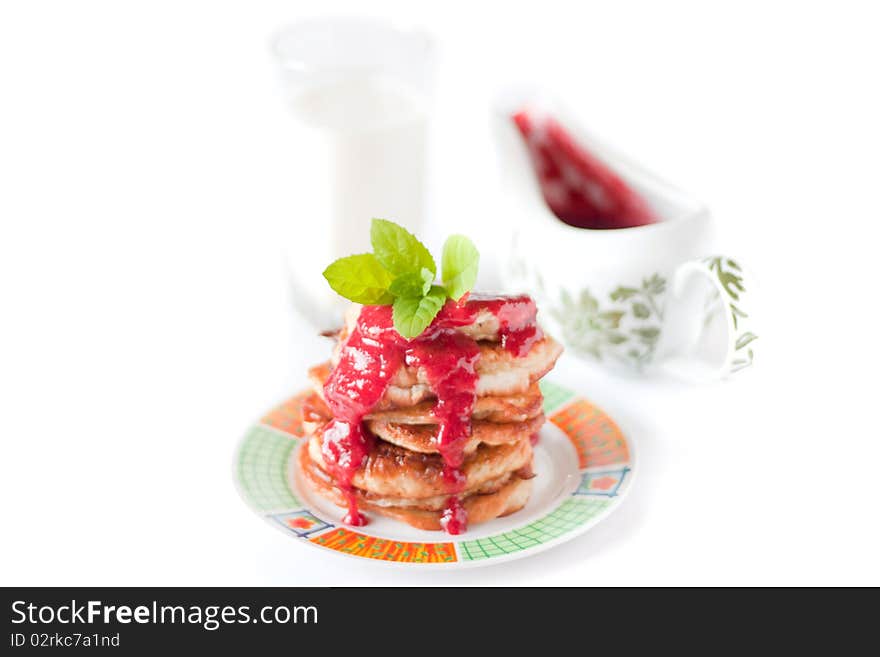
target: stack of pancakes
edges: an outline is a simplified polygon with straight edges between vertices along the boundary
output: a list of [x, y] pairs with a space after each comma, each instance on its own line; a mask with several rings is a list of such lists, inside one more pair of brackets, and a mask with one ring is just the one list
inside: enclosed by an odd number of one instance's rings
[[[473, 324], [457, 328], [477, 341], [480, 351], [470, 436], [464, 447], [465, 457], [460, 469], [467, 479], [456, 495], [471, 525], [512, 513], [522, 508], [528, 500], [532, 483], [532, 446], [543, 423], [543, 397], [536, 382], [553, 367], [563, 348], [547, 335], [534, 342], [526, 354], [515, 356], [501, 344], [502, 333], [497, 317], [487, 313], [478, 317]], [[451, 496], [448, 480], [444, 478], [444, 461], [437, 446], [438, 421], [432, 412], [437, 400], [422, 369], [405, 364], [394, 374], [380, 402], [364, 418], [364, 427], [375, 439], [368, 455], [355, 473], [351, 483], [359, 509], [398, 519], [420, 529], [442, 530], [441, 518]], [[309, 370], [314, 392], [305, 404], [305, 428], [309, 442], [300, 452], [300, 467], [305, 478], [318, 493], [342, 507], [348, 506], [348, 497], [335, 483], [322, 457], [323, 429], [334, 419], [323, 397], [326, 383], [357, 317], [349, 314], [346, 327], [337, 333], [333, 359]]]

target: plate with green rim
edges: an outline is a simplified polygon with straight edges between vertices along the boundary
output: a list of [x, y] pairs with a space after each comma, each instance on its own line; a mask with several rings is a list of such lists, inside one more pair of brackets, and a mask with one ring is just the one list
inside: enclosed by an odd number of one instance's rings
[[635, 454], [633, 444], [606, 413], [580, 395], [550, 381], [540, 381], [547, 419], [534, 450], [534, 486], [527, 506], [511, 515], [471, 526], [463, 535], [451, 536], [441, 532], [418, 530], [398, 521], [372, 514], [367, 526], [354, 528], [340, 522], [344, 511], [317, 495], [300, 480], [295, 457], [303, 444], [302, 405], [312, 391], [300, 392], [270, 410], [246, 433], [235, 455], [234, 472], [238, 490], [249, 507], [272, 525], [306, 546], [356, 558], [426, 568], [446, 569], [478, 566], [507, 561], [535, 554], [582, 534], [615, 510], [627, 494], [635, 473]]

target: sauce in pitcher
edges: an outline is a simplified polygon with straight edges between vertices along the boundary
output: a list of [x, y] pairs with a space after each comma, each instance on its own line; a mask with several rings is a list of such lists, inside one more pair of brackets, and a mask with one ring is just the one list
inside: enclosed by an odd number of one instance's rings
[[556, 216], [565, 223], [575, 227], [593, 229], [610, 229], [634, 227], [656, 222], [657, 218], [640, 195], [628, 186], [625, 181], [594, 155], [577, 142], [555, 118], [527, 110], [521, 110], [512, 117], [528, 147], [531, 158], [545, 201]]

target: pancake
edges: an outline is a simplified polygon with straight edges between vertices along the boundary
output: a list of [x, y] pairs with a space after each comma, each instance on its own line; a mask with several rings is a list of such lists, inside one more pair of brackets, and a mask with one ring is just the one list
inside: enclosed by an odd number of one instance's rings
[[[375, 495], [402, 498], [423, 498], [448, 494], [447, 485], [443, 477], [444, 463], [441, 455], [414, 452], [381, 440], [376, 440], [375, 445], [361, 466], [356, 470], [352, 479], [353, 486]], [[532, 449], [530, 441], [526, 438], [514, 444], [498, 445], [481, 445], [465, 458], [461, 470], [467, 481], [467, 490], [475, 489], [510, 472], [522, 469], [531, 463]], [[328, 471], [321, 452], [322, 436], [320, 432], [311, 437], [308, 444], [309, 456], [324, 472]]]
[[[548, 335], [533, 344], [526, 356], [518, 357], [497, 343], [479, 343], [480, 355], [475, 367], [478, 377], [476, 384], [476, 396], [517, 394], [526, 391], [532, 383], [536, 382], [552, 369], [562, 352], [562, 346]], [[423, 367], [404, 365], [399, 368], [391, 379], [384, 396], [398, 406], [410, 406], [433, 396], [427, 373]], [[334, 367], [338, 361], [338, 349], [331, 362]]]
[[[523, 422], [543, 414], [543, 396], [537, 384], [533, 384], [522, 394], [499, 396], [476, 397], [472, 418], [496, 423]], [[431, 424], [437, 422], [433, 413], [435, 401], [430, 399], [408, 407], [375, 410], [366, 417], [380, 421], [413, 424]]]
[[[414, 425], [376, 421], [367, 421], [366, 425], [374, 435], [389, 443], [420, 453], [439, 453], [437, 442], [438, 425]], [[539, 431], [545, 420], [544, 415], [523, 422], [502, 424], [483, 421], [472, 422], [472, 434], [464, 446], [465, 455], [474, 452], [480, 444], [499, 445], [516, 443], [529, 438]]]
[[[562, 352], [562, 346], [550, 337], [546, 336], [533, 345], [529, 353], [522, 357], [515, 356], [498, 344], [492, 343], [479, 343], [480, 357], [476, 364], [477, 379], [475, 392], [478, 397], [520, 395], [528, 391], [530, 387], [552, 369]], [[377, 408], [407, 407], [416, 405], [435, 396], [428, 382], [428, 378], [424, 368], [405, 365], [400, 367], [392, 378]]]
[[[495, 488], [485, 491], [479, 491], [458, 495], [468, 516], [468, 522], [472, 525], [514, 513], [524, 507], [530, 496], [532, 485], [531, 476], [521, 477], [514, 472], [504, 478]], [[360, 509], [396, 519], [421, 530], [441, 530], [442, 505], [435, 503], [429, 506], [411, 505], [407, 499], [378, 498], [362, 490], [355, 488], [354, 493]], [[299, 453], [299, 466], [307, 482], [318, 494], [343, 508], [348, 507], [348, 500], [327, 475], [310, 460], [309, 450], [301, 449]], [[439, 497], [445, 505], [446, 497]]]
[[[383, 496], [360, 489], [355, 489], [357, 495], [376, 506], [386, 507], [390, 506], [432, 511], [442, 510], [448, 502], [451, 496], [447, 493], [423, 498], [412, 498]], [[457, 495], [461, 500], [473, 495], [484, 495], [496, 492], [513, 479], [530, 479], [535, 476], [530, 463], [525, 467], [517, 471], [506, 473], [500, 477], [488, 481], [477, 487], [471, 487]], [[303, 450], [304, 454], [299, 455], [304, 468], [308, 467], [310, 477], [319, 479], [327, 485], [337, 487], [331, 476], [315, 464], [308, 455], [308, 450]]]
[[[390, 422], [385, 420], [367, 419], [365, 424], [372, 434], [389, 443], [420, 453], [440, 453], [436, 440], [439, 427], [431, 416], [430, 423], [415, 424], [404, 422]], [[517, 422], [500, 423], [483, 420], [473, 420], [471, 435], [463, 449], [465, 453], [472, 453], [480, 444], [497, 445], [515, 443], [528, 438], [538, 432], [545, 422], [545, 417], [542, 413], [534, 417]], [[307, 434], [317, 434], [332, 418], [332, 414], [320, 398], [313, 394], [305, 401], [303, 415], [304, 428]]]
[[[490, 395], [476, 398], [472, 418], [496, 423], [523, 422], [538, 416], [543, 412], [543, 396], [537, 384], [533, 383], [524, 392], [511, 395]], [[436, 418], [433, 414], [434, 400], [425, 400], [413, 405], [397, 407], [388, 399], [384, 399], [365, 418], [386, 422], [413, 424], [436, 424]], [[330, 373], [329, 363], [324, 363], [309, 369], [309, 378], [316, 395], [307, 400], [306, 405], [321, 409], [321, 414], [329, 417], [330, 413], [322, 399], [324, 384]]]

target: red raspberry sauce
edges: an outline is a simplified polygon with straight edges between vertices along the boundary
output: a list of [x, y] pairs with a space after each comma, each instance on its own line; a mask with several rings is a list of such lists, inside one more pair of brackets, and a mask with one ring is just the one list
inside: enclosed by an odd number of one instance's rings
[[556, 216], [565, 223], [579, 228], [598, 229], [610, 229], [634, 227], [654, 223], [657, 219], [644, 200], [604, 163], [585, 149], [552, 117], [522, 110], [512, 117], [527, 144], [545, 201]]

